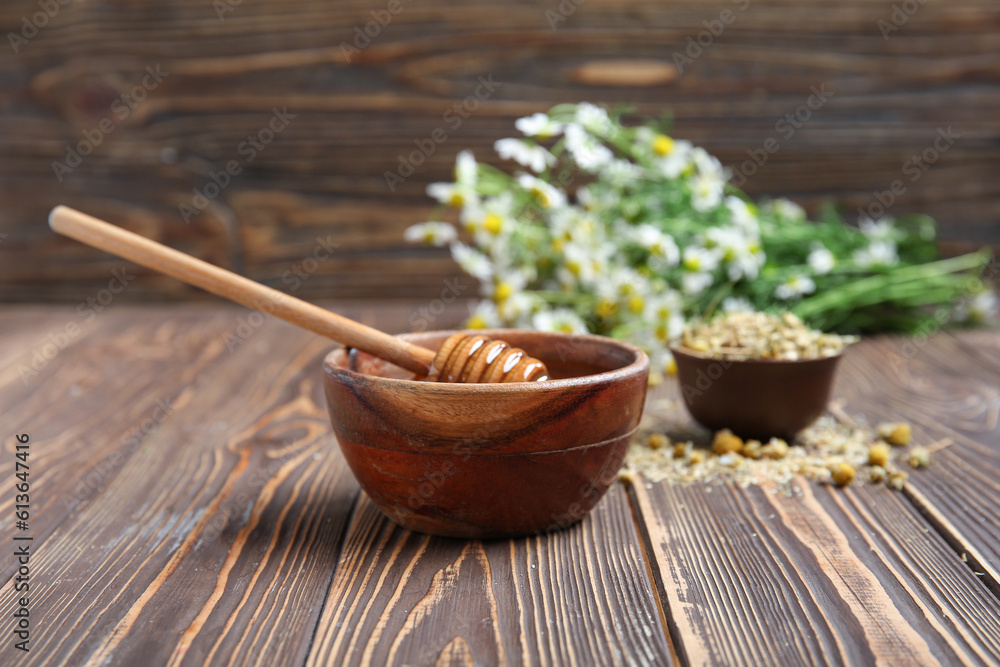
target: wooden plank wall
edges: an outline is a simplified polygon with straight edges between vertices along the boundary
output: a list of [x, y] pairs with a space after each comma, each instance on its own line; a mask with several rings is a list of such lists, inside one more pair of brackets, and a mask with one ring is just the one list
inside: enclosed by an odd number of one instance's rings
[[[72, 205], [306, 298], [436, 296], [455, 270], [444, 252], [405, 245], [401, 230], [429, 213], [425, 184], [448, 177], [455, 153], [464, 146], [485, 158], [494, 139], [510, 135], [514, 118], [567, 101], [634, 102], [642, 113], [674, 112], [677, 134], [703, 144], [737, 169], [771, 137], [781, 146], [744, 183], [749, 192], [789, 195], [812, 207], [826, 195], [841, 198], [847, 211], [868, 206], [897, 179], [906, 187], [889, 212], [924, 211], [940, 219], [949, 252], [1000, 241], [1000, 58], [1000, 6], [992, 0], [845, 0], [598, 0], [498, 1], [312, 0], [289, 4], [275, 0], [47, 0], [52, 16], [42, 15], [38, 0], [16, 0], [0, 5], [0, 128], [0, 300], [84, 300], [106, 286], [119, 262], [50, 234], [43, 220], [54, 203]], [[140, 272], [120, 299], [200, 298], [198, 291]], [[440, 127], [448, 139], [391, 192], [383, 176]], [[205, 210], [185, 221], [180, 210], [232, 161], [239, 170]], [[903, 166], [950, 127], [959, 136], [925, 173]], [[261, 150], [244, 142], [272, 124], [282, 130]], [[484, 99], [464, 119], [453, 105], [478, 91]], [[82, 142], [99, 144], [74, 167], [66, 153]], [[810, 119], [797, 128], [775, 123], [796, 110]], [[804, 108], [813, 90], [830, 91], [829, 99]], [[695, 57], [674, 70], [674, 52]], [[313, 251], [329, 259], [312, 263]]]

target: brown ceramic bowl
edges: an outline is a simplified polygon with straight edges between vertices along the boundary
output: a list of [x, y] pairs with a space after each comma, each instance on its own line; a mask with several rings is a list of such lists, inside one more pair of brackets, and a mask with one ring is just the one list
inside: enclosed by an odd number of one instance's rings
[[768, 360], [723, 360], [700, 356], [683, 348], [673, 348], [681, 394], [693, 418], [713, 431], [728, 428], [741, 437], [764, 440], [774, 437], [790, 438], [816, 420], [824, 411], [828, 403], [837, 367], [844, 353], [827, 358], [790, 361]]
[[[324, 363], [324, 384], [333, 428], [345, 458], [364, 491], [385, 514], [405, 528], [432, 534], [468, 538], [491, 538], [532, 534], [565, 527], [581, 519], [599, 500], [616, 477], [643, 411], [650, 361], [637, 347], [604, 337], [509, 330], [481, 332], [520, 347], [545, 362], [553, 379], [542, 383], [462, 384], [415, 381], [409, 373], [360, 351], [338, 349], [329, 354]], [[435, 350], [453, 331], [406, 334], [405, 339]]]

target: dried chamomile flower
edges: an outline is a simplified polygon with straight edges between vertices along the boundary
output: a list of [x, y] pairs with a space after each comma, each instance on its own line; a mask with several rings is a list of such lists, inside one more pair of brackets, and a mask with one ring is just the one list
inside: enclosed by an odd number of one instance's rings
[[647, 440], [647, 446], [651, 449], [656, 450], [670, 445], [670, 440], [665, 435], [657, 433], [651, 433]]
[[886, 468], [880, 465], [873, 465], [869, 471], [869, 480], [873, 483], [879, 483], [885, 480], [888, 474]]
[[678, 459], [682, 459], [687, 457], [692, 447], [691, 443], [687, 442], [682, 443], [676, 443], [673, 448], [673, 457]]
[[879, 442], [873, 445], [869, 448], [868, 455], [868, 463], [874, 466], [884, 467], [887, 465], [890, 458], [891, 450], [887, 444]]
[[779, 316], [767, 313], [735, 311], [720, 316], [708, 322], [693, 322], [685, 328], [682, 335], [682, 344], [691, 351], [722, 359], [763, 359], [790, 360], [823, 358], [837, 355], [847, 346], [857, 341], [857, 337], [828, 334], [808, 328], [795, 314], [786, 312]]
[[740, 453], [745, 457], [753, 460], [757, 460], [761, 459], [763, 446], [760, 441], [751, 439], [745, 442]]
[[689, 453], [688, 458], [688, 463], [693, 465], [702, 463], [704, 460], [704, 453], [698, 450], [694, 450]]
[[618, 478], [621, 483], [628, 485], [632, 485], [635, 481], [635, 477], [633, 472], [626, 469], [624, 469], [619, 472]]
[[772, 438], [761, 450], [761, 454], [764, 458], [773, 459], [782, 459], [786, 457], [789, 451], [789, 445], [785, 440], [778, 438]]
[[895, 422], [893, 423], [883, 423], [878, 425], [877, 430], [880, 437], [890, 444], [896, 446], [904, 446], [910, 443], [912, 436], [912, 432], [910, 424], [903, 422]]
[[841, 487], [849, 485], [855, 478], [856, 472], [853, 466], [845, 462], [834, 465], [831, 469], [831, 479], [836, 485]]
[[891, 487], [899, 491], [902, 490], [908, 478], [908, 474], [906, 472], [898, 471], [894, 471], [889, 474], [888, 483]]
[[724, 429], [719, 431], [715, 434], [712, 446], [714, 453], [720, 456], [741, 451], [744, 444], [742, 439], [735, 435], [728, 429]]
[[928, 449], [924, 447], [915, 447], [909, 452], [908, 461], [913, 468], [920, 468], [928, 466], [930, 463], [930, 453]]

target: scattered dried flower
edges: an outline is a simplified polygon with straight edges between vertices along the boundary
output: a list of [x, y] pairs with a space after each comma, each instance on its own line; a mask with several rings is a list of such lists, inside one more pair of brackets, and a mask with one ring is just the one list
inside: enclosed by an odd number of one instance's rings
[[837, 355], [847, 346], [857, 341], [857, 337], [828, 334], [808, 328], [798, 317], [788, 312], [778, 315], [756, 312], [733, 311], [706, 322], [695, 321], [685, 326], [682, 336], [683, 347], [697, 353], [715, 358], [736, 360], [757, 359], [791, 360], [823, 358]]
[[930, 463], [930, 452], [924, 447], [915, 447], [910, 452], [908, 458], [909, 464], [914, 468], [920, 468], [928, 466]]
[[759, 460], [762, 456], [762, 450], [763, 446], [760, 441], [751, 439], [746, 441], [743, 446], [741, 453], [744, 457], [754, 460]]
[[910, 424], [903, 422], [894, 422], [892, 423], [883, 423], [878, 425], [877, 430], [880, 437], [890, 444], [896, 446], [905, 446], [910, 443], [912, 436], [912, 432]]
[[833, 466], [831, 469], [831, 476], [832, 480], [836, 485], [841, 487], [849, 485], [855, 479], [856, 473], [854, 467], [847, 463], [842, 462]]
[[727, 454], [740, 452], [744, 445], [743, 440], [734, 434], [728, 429], [723, 429], [716, 433], [713, 440], [712, 447], [714, 453], [721, 456]]
[[665, 435], [658, 433], [651, 433], [648, 439], [647, 444], [651, 449], [656, 450], [670, 445], [670, 440]]
[[888, 464], [891, 454], [890, 448], [887, 444], [879, 442], [871, 446], [868, 453], [868, 462], [874, 466], [884, 467]]
[[789, 445], [785, 440], [778, 438], [772, 438], [761, 450], [761, 454], [764, 458], [773, 459], [783, 459], [788, 455], [789, 449]]

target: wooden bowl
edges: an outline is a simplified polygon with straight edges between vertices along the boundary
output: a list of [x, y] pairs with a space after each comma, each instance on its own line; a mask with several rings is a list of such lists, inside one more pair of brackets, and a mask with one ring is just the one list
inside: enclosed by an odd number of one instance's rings
[[[332, 425], [342, 452], [363, 490], [386, 515], [406, 528], [430, 534], [467, 538], [493, 538], [533, 534], [561, 528], [577, 522], [596, 504], [616, 478], [643, 411], [649, 365], [646, 355], [634, 346], [603, 337], [514, 330], [482, 331], [528, 351], [545, 362], [553, 379], [542, 383], [464, 384], [415, 381], [410, 374], [366, 353], [340, 348], [328, 354], [324, 366], [324, 384]], [[407, 340], [434, 350], [453, 330], [403, 335]]]
[[822, 415], [828, 403], [837, 367], [844, 353], [826, 358], [790, 361], [774, 360], [725, 360], [701, 356], [681, 348], [672, 350], [676, 362], [680, 389], [684, 402], [694, 419], [713, 431], [728, 428], [741, 437], [765, 441], [772, 437], [791, 438]]

